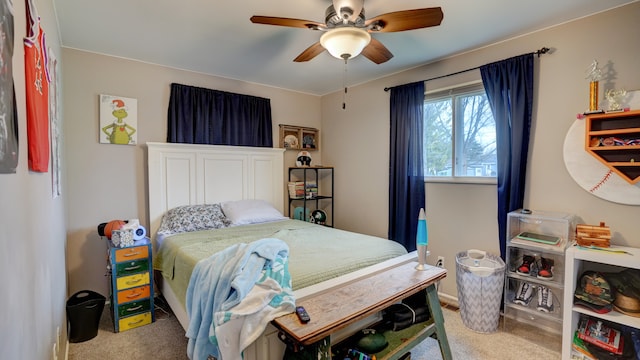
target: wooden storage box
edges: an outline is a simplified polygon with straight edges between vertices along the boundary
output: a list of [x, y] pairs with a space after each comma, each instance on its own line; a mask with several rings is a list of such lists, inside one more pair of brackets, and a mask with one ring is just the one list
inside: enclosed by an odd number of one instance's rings
[[319, 150], [319, 130], [314, 128], [280, 124], [279, 139], [279, 147], [292, 150], [297, 150], [301, 149], [310, 150]]
[[576, 239], [578, 244], [582, 246], [588, 246], [609, 247], [610, 245], [611, 233], [609, 227], [605, 226], [605, 222], [601, 222], [598, 226], [594, 225], [578, 224], [576, 227]]

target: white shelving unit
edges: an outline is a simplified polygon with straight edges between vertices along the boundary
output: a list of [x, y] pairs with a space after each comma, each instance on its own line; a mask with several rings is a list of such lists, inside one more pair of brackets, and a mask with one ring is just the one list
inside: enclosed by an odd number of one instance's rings
[[[531, 338], [538, 337], [540, 342], [544, 342], [548, 347], [560, 350], [561, 346], [559, 336], [562, 332], [562, 328], [565, 288], [565, 251], [568, 245], [572, 243], [575, 230], [575, 218], [572, 214], [544, 211], [525, 211], [520, 210], [508, 213], [505, 285], [504, 298], [504, 331], [516, 333], [525, 327], [535, 327], [529, 333]], [[545, 243], [521, 238], [526, 236], [526, 232], [533, 233], [532, 238], [545, 237], [553, 237], [559, 241], [555, 244]], [[516, 301], [521, 286], [529, 286], [531, 293], [529, 302]], [[537, 297], [542, 296], [543, 290], [551, 300], [551, 306], [539, 306]], [[522, 273], [517, 270], [526, 258], [531, 260], [529, 273]], [[541, 276], [540, 271], [544, 268], [543, 261], [550, 266], [553, 274], [551, 278]], [[555, 339], [552, 344], [548, 339]], [[543, 331], [547, 334], [542, 334], [539, 330]]]
[[574, 294], [576, 283], [583, 272], [587, 270], [593, 270], [605, 272], [615, 272], [629, 268], [640, 269], [640, 249], [613, 245], [608, 249], [624, 251], [627, 253], [619, 253], [600, 250], [585, 249], [575, 246], [568, 248], [565, 254], [565, 277], [564, 312], [562, 344], [562, 359], [569, 360], [571, 356], [573, 335], [576, 331], [580, 315], [584, 314], [604, 320], [637, 328], [640, 328], [640, 318], [628, 316], [613, 310], [609, 313], [599, 314], [582, 307], [573, 305]]

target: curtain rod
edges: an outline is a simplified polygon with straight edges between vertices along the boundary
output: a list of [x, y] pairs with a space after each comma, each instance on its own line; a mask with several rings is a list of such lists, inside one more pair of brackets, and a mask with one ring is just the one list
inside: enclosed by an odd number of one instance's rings
[[[478, 66], [476, 67], [475, 67], [463, 70], [448, 74], [435, 77], [423, 80], [421, 81], [425, 82], [451, 76], [456, 75], [474, 70], [481, 68]], [[550, 50], [550, 48], [544, 47], [532, 53], [540, 57], [540, 55], [548, 53]], [[391, 88], [389, 87], [385, 87], [383, 91], [388, 92]]]

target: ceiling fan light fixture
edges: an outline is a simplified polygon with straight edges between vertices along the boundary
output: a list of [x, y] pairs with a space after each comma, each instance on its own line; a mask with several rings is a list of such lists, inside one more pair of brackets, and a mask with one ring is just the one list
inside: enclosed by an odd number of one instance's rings
[[371, 40], [370, 34], [366, 31], [362, 29], [353, 27], [342, 27], [332, 29], [323, 34], [320, 39], [321, 45], [333, 56], [339, 59], [348, 59], [353, 58], [360, 54], [364, 48], [368, 45]]
[[340, 17], [344, 20], [355, 22], [362, 11], [364, 4], [364, 0], [333, 0], [332, 3], [335, 10]]

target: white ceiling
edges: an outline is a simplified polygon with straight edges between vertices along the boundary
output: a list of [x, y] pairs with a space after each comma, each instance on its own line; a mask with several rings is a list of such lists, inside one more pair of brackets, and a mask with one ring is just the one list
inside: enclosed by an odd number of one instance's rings
[[[340, 89], [343, 85], [344, 63], [325, 52], [308, 62], [294, 63], [292, 59], [319, 39], [321, 32], [306, 29], [254, 24], [249, 20], [252, 15], [285, 17], [324, 22], [325, 9], [331, 4], [331, 0], [183, 0], [179, 1], [159, 0], [54, 0], [63, 47], [73, 48], [229, 78], [319, 95], [323, 95]], [[378, 78], [439, 59], [595, 13], [638, 0], [439, 0], [401, 0], [397, 1], [365, 0], [366, 16], [370, 18], [388, 12], [438, 6], [442, 7], [444, 17], [441, 26], [402, 32], [374, 34], [395, 56], [389, 61], [378, 66], [361, 55], [349, 61], [347, 83], [353, 85]]]

